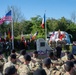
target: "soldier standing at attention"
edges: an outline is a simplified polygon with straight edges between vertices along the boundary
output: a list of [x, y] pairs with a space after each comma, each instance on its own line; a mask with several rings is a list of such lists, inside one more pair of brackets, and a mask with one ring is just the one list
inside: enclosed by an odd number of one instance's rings
[[57, 53], [57, 58], [61, 58], [61, 54], [62, 48], [60, 44], [56, 47]]

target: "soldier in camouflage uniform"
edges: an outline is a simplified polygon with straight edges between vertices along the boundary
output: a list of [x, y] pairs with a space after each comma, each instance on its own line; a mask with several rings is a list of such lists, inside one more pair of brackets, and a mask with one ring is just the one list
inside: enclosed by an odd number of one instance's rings
[[45, 58], [43, 61], [43, 69], [46, 71], [47, 75], [63, 75], [63, 73], [62, 73], [56, 68], [52, 66], [52, 63], [50, 59], [49, 58]]
[[11, 67], [7, 67], [5, 70], [5, 75], [18, 75], [17, 72], [17, 68], [16, 70], [15, 66], [9, 66]]
[[62, 57], [61, 58], [62, 61], [66, 62], [68, 59], [67, 57], [70, 52], [68, 52], [66, 51], [64, 56]]
[[2, 54], [2, 52], [0, 52], [0, 71], [2, 74], [3, 68], [3, 66], [6, 62], [6, 60]]
[[32, 59], [29, 65], [31, 69], [31, 70], [35, 70], [39, 68], [41, 68], [41, 64], [42, 62], [38, 57], [38, 52], [36, 51], [33, 52], [33, 57], [30, 59]]
[[[67, 61], [64, 65], [64, 67], [66, 71], [66, 73], [64, 75], [76, 75], [75, 66], [74, 68], [74, 63], [71, 61]], [[74, 74], [73, 73], [74, 71]]]
[[26, 55], [26, 53], [25, 49], [20, 51], [20, 56], [18, 58], [23, 64], [24, 61], [24, 55]]
[[[17, 59], [18, 57], [21, 55], [17, 53], [15, 49], [14, 48], [11, 52], [11, 54], [16, 54]], [[10, 61], [10, 56], [8, 56], [8, 61]]]
[[7, 67], [14, 66], [16, 67], [17, 66], [16, 61], [16, 55], [15, 54], [11, 54], [10, 57], [10, 61], [8, 61], [8, 62], [4, 64], [3, 70], [3, 74], [5, 74], [5, 70]]
[[50, 59], [49, 58], [45, 58], [43, 61], [43, 68], [45, 71], [47, 75], [53, 75], [51, 74], [53, 70], [53, 68], [51, 68], [51, 64], [52, 64]]
[[33, 73], [30, 68], [29, 65], [29, 64], [31, 60], [31, 59], [30, 55], [25, 55], [24, 58], [24, 63], [21, 65], [20, 66], [18, 69], [18, 71], [19, 75], [32, 75]]
[[47, 75], [44, 69], [36, 69], [38, 70], [34, 71], [33, 75]]

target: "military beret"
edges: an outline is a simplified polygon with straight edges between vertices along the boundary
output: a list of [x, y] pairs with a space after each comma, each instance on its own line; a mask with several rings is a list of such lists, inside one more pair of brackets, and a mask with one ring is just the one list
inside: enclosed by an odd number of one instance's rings
[[31, 61], [31, 56], [29, 55], [24, 55], [24, 59], [28, 61]]
[[73, 54], [68, 54], [67, 58], [68, 56], [68, 60], [74, 59], [74, 58]]
[[36, 69], [38, 70], [34, 71], [33, 75], [47, 75], [44, 69]]
[[16, 54], [11, 54], [10, 57], [14, 59], [16, 59]]
[[18, 70], [14, 67], [16, 66], [9, 66], [11, 67], [7, 67], [5, 70], [5, 75], [11, 75], [13, 74]]
[[32, 53], [37, 54], [38, 54], [38, 51], [35, 51]]
[[43, 61], [43, 63], [48, 65], [52, 63], [51, 62], [50, 58], [45, 58]]

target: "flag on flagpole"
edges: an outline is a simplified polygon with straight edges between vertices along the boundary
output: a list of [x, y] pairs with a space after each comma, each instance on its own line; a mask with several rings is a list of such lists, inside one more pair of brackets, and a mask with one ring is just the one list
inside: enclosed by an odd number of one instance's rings
[[37, 35], [38, 35], [38, 32], [37, 32], [32, 36], [32, 40], [35, 40]]
[[11, 21], [12, 20], [11, 11], [10, 9], [10, 11], [6, 13], [6, 14], [2, 19], [5, 21]]
[[21, 40], [22, 42], [24, 40], [24, 36], [22, 31], [21, 33]]
[[2, 18], [0, 21], [0, 25], [3, 24], [4, 20]]
[[12, 19], [11, 14], [11, 10], [7, 13], [6, 14], [0, 21], [0, 25], [3, 24], [4, 21], [11, 21]]
[[45, 15], [44, 13], [44, 17], [43, 17], [41, 26], [44, 30], [45, 26]]
[[11, 39], [11, 32], [10, 27], [7, 34], [8, 39]]

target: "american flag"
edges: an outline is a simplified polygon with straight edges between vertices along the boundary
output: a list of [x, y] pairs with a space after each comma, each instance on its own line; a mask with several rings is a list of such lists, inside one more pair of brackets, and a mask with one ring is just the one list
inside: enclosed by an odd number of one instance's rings
[[5, 21], [11, 21], [12, 20], [11, 11], [11, 10], [7, 13], [6, 14], [2, 19]]
[[3, 24], [4, 20], [2, 18], [0, 21], [0, 25]]

